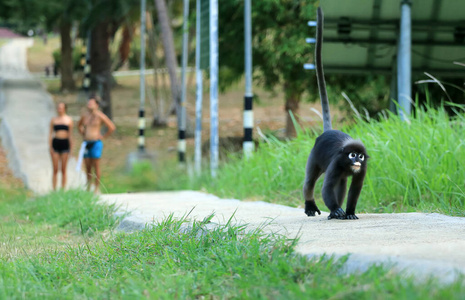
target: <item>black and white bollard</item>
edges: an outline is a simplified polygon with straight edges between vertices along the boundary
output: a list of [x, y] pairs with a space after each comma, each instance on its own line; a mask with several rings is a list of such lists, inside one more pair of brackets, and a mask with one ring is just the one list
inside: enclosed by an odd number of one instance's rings
[[139, 110], [138, 131], [139, 129], [138, 142], [138, 148], [140, 152], [144, 152], [145, 150], [145, 115], [144, 110]]
[[253, 116], [253, 112], [252, 108], [253, 104], [252, 81], [252, 34], [251, 29], [252, 25], [251, 14], [251, 0], [246, 0], [244, 10], [244, 18], [245, 60], [245, 90], [244, 105], [243, 122], [244, 130], [243, 149], [243, 153], [245, 158], [249, 158], [252, 154], [254, 150], [254, 146], [252, 134], [254, 125]]

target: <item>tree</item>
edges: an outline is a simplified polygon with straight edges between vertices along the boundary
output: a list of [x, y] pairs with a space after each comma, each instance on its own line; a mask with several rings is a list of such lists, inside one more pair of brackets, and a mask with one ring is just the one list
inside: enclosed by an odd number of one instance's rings
[[12, 19], [21, 25], [20, 28], [34, 28], [41, 27], [46, 31], [50, 31], [58, 27], [61, 39], [60, 61], [61, 75], [61, 90], [75, 90], [75, 83], [73, 77], [72, 44], [70, 32], [71, 32], [72, 22], [81, 19], [85, 12], [80, 1], [74, 0], [53, 1], [39, 0], [34, 0], [14, 1], [10, 0], [5, 2], [2, 8], [0, 5], [0, 11], [5, 10], [9, 12], [8, 18]]
[[[253, 64], [256, 77], [255, 82], [272, 91], [278, 84], [282, 86], [285, 94], [286, 126], [286, 135], [290, 137], [296, 134], [292, 119], [288, 111], [292, 111], [293, 116], [298, 117], [299, 104], [305, 91], [311, 86], [310, 81], [314, 79], [314, 74], [303, 69], [303, 65], [311, 61], [313, 49], [304, 41], [309, 35], [310, 30], [307, 24], [308, 21], [315, 18], [315, 1], [275, 0], [252, 1], [252, 30]], [[223, 1], [219, 7], [219, 44], [220, 82], [222, 89], [241, 76], [244, 70], [244, 12], [243, 0]]]
[[165, 0], [154, 0], [161, 32], [166, 64], [169, 72], [172, 97], [172, 106], [175, 105], [177, 106], [180, 102], [181, 93], [180, 92], [180, 86], [179, 81], [177, 77], [176, 72], [178, 68], [178, 63], [176, 59], [176, 51], [175, 53], [173, 34], [167, 9], [166, 5]]
[[111, 73], [111, 59], [109, 47], [110, 41], [114, 36], [116, 32], [125, 20], [129, 20], [133, 14], [137, 14], [140, 8], [138, 0], [93, 0], [88, 18], [84, 22], [83, 31], [91, 30], [91, 89], [100, 91], [102, 101], [102, 111], [110, 118], [112, 118], [111, 87], [113, 79]]
[[70, 21], [63, 17], [62, 17], [59, 23], [60, 34], [61, 40], [61, 91], [71, 91], [75, 89], [75, 82], [73, 76], [72, 42], [70, 33], [72, 25]]

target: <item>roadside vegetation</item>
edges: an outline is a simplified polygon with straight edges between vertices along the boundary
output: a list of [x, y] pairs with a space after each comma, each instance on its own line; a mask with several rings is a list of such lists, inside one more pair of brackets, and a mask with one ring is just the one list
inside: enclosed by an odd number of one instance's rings
[[[0, 268], [0, 298], [11, 299], [97, 298], [166, 299], [221, 298], [264, 299], [301, 299], [306, 298], [321, 299], [459, 299], [465, 292], [461, 281], [448, 285], [442, 285], [433, 280], [418, 283], [413, 278], [397, 275], [382, 267], [374, 266], [364, 273], [347, 275], [343, 272], [345, 259], [335, 260], [329, 257], [308, 259], [294, 251], [295, 241], [279, 235], [264, 234], [259, 230], [251, 232], [244, 226], [237, 226], [230, 223], [206, 231], [210, 218], [187, 224], [187, 217], [176, 221], [170, 216], [155, 226], [131, 234], [123, 233], [109, 233], [116, 221], [105, 212], [111, 212], [115, 207], [105, 207], [95, 201], [95, 197], [88, 193], [75, 191], [54, 193], [39, 198], [27, 200], [23, 191], [13, 192], [2, 189], [2, 194], [10, 193], [8, 197], [2, 199], [2, 232]], [[87, 216], [86, 226], [81, 225], [84, 216], [79, 213], [64, 215], [64, 210], [71, 211], [73, 207]], [[68, 235], [61, 243], [59, 235]], [[50, 209], [51, 202], [57, 209]]]
[[0, 249], [0, 259], [6, 260], [14, 259], [19, 256], [34, 255], [44, 251], [62, 249], [80, 244], [87, 239], [94, 240], [96, 236], [106, 235], [114, 227], [117, 221], [113, 215], [116, 207], [97, 205], [98, 198], [91, 193], [80, 191], [55, 192], [47, 195], [35, 198], [24, 190], [19, 188], [9, 188], [1, 187], [0, 192], [0, 218], [1, 222]]
[[[367, 120], [357, 114], [353, 114], [359, 120], [354, 124], [339, 128], [355, 138], [361, 139], [367, 147], [370, 156], [365, 184], [357, 208], [358, 212], [438, 212], [458, 216], [465, 216], [465, 194], [463, 184], [465, 180], [465, 147], [462, 132], [464, 122], [463, 107], [457, 106], [453, 108], [458, 113], [451, 119], [443, 107], [437, 109], [417, 106], [416, 115], [407, 122], [403, 122], [395, 115], [381, 115], [381, 121]], [[166, 174], [157, 182], [157, 186], [172, 189], [188, 188], [205, 190], [221, 197], [231, 197], [239, 199], [260, 200], [294, 206], [303, 206], [301, 191], [304, 178], [305, 164], [318, 133], [313, 131], [300, 129], [298, 137], [290, 141], [283, 141], [270, 135], [259, 146], [257, 151], [252, 158], [245, 160], [238, 156], [233, 156], [223, 164], [218, 173], [217, 178], [213, 179], [208, 175], [208, 170], [199, 178], [184, 176], [179, 172], [171, 177]], [[320, 178], [315, 193], [319, 208], [325, 208], [321, 198], [322, 181]]]
[[[452, 284], [444, 285], [432, 279], [425, 282], [391, 272], [387, 268], [374, 266], [362, 273], [345, 274], [344, 259], [336, 260], [330, 257], [308, 259], [294, 251], [296, 240], [259, 231], [249, 232], [246, 227], [229, 224], [210, 230], [208, 219], [188, 225], [186, 220], [175, 220], [169, 217], [154, 227], [130, 234], [113, 232], [118, 220], [114, 218], [115, 206], [102, 206], [92, 194], [80, 191], [57, 192], [35, 198], [19, 188], [1, 188], [0, 193], [0, 216], [2, 220], [0, 244], [0, 298], [42, 298], [226, 298], [327, 299], [458, 299], [465, 293], [462, 277]], [[458, 182], [463, 179], [460, 169], [463, 165], [463, 153], [459, 129], [464, 120], [459, 116], [450, 120], [444, 110], [427, 109], [418, 111], [408, 125], [392, 116], [379, 122], [362, 120], [342, 128], [355, 137], [361, 137], [371, 153], [370, 169], [360, 205], [362, 211], [438, 211], [459, 216], [463, 210], [463, 196]], [[205, 167], [205, 174], [197, 178], [186, 176], [186, 168], [179, 168], [173, 160], [165, 160], [165, 172], [160, 172], [150, 164], [137, 164], [129, 173], [109, 172], [105, 177], [112, 189], [119, 191], [192, 188], [201, 189], [226, 197], [234, 197], [250, 200], [256, 199], [297, 206], [302, 204], [300, 193], [304, 164], [318, 132], [300, 130], [298, 138], [291, 141], [282, 141], [270, 133], [252, 158], [247, 161], [233, 155], [223, 163], [216, 179], [211, 179]], [[385, 178], [388, 174], [391, 181], [399, 184], [388, 185]], [[107, 154], [114, 160], [113, 152]]]

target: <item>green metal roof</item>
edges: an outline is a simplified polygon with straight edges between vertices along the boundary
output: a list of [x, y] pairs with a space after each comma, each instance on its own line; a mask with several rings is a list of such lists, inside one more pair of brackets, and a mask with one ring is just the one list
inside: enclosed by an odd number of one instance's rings
[[[323, 61], [326, 73], [391, 73], [394, 60], [397, 50], [397, 41], [399, 34], [401, 0], [320, 0], [325, 16], [325, 24], [323, 52]], [[436, 76], [459, 77], [465, 76], [465, 67], [453, 63], [455, 62], [465, 63], [465, 0], [413, 0], [411, 8], [412, 18], [412, 70], [414, 74], [428, 72]]]

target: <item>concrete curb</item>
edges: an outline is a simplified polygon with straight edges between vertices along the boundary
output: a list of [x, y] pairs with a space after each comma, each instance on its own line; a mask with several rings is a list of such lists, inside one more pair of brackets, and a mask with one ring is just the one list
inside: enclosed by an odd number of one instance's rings
[[[341, 259], [346, 260], [341, 271], [342, 274], [351, 274], [364, 273], [374, 266], [383, 267], [403, 276], [409, 277], [413, 276], [418, 284], [425, 282], [432, 278], [436, 279], [440, 284], [450, 284], [460, 279], [464, 280], [464, 273], [459, 270], [453, 263], [433, 262], [422, 259], [407, 259], [395, 256], [350, 254], [344, 255], [331, 255], [310, 253], [304, 255], [309, 259], [333, 258], [337, 260]], [[155, 222], [144, 222], [136, 215], [129, 215], [122, 219], [116, 229], [118, 231], [127, 233], [131, 233], [155, 226]], [[209, 224], [209, 226], [204, 226], [206, 230], [212, 230], [218, 226], [218, 224]], [[191, 229], [190, 222], [182, 226], [186, 231]], [[119, 212], [114, 215], [118, 218], [125, 213]], [[241, 223], [241, 225], [249, 225]]]
[[465, 244], [465, 218], [453, 217], [437, 214], [408, 213], [400, 214], [359, 214], [360, 220], [327, 220], [328, 212], [322, 212], [322, 216], [310, 218], [305, 216], [302, 209], [262, 202], [247, 202], [234, 199], [221, 199], [213, 195], [193, 191], [117, 194], [101, 195], [102, 202], [118, 205], [120, 213], [131, 212], [121, 223], [117, 230], [131, 232], [152, 226], [172, 214], [175, 219], [180, 219], [192, 210], [188, 220], [202, 220], [210, 214], [215, 213], [211, 226], [225, 223], [233, 216], [233, 225], [246, 225], [249, 230], [263, 229], [265, 233], [276, 233], [292, 238], [300, 237], [296, 247], [297, 252], [310, 258], [329, 257], [339, 258], [348, 257], [343, 269], [346, 274], [367, 271], [372, 265], [382, 265], [394, 272], [407, 276], [413, 276], [421, 283], [434, 276], [440, 283], [446, 284], [465, 278], [465, 255], [462, 250]]
[[16, 151], [14, 151], [15, 148], [12, 136], [11, 135], [11, 129], [10, 129], [7, 121], [3, 119], [3, 112], [5, 105], [5, 96], [3, 91], [4, 85], [5, 80], [0, 78], [0, 138], [7, 157], [8, 165], [12, 171], [14, 176], [22, 180], [27, 188], [27, 176], [21, 170], [21, 163], [18, 156]]

